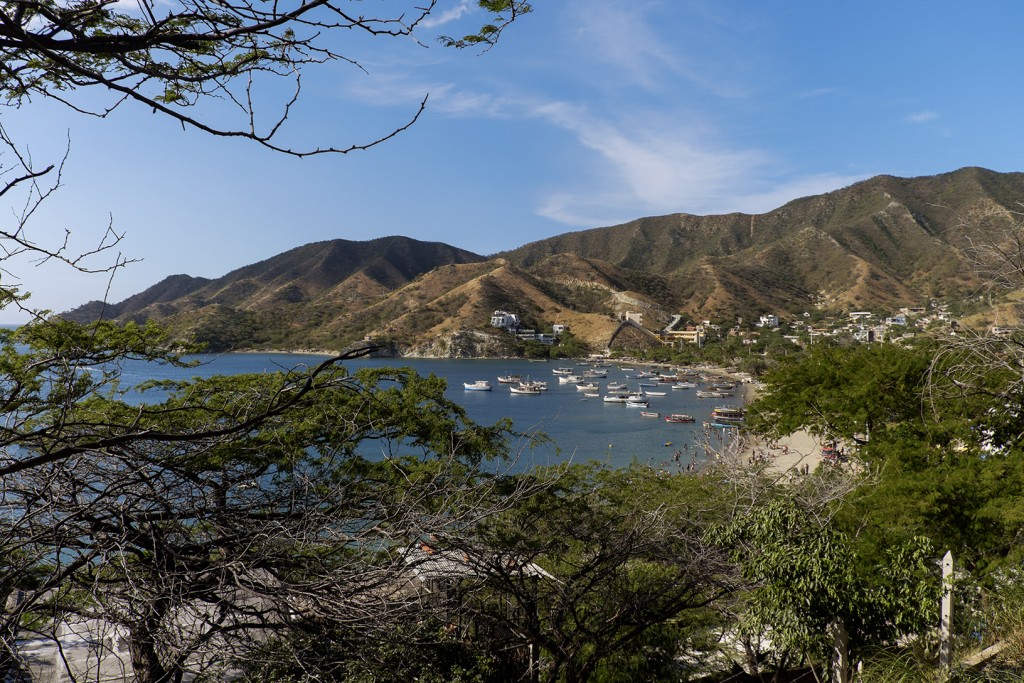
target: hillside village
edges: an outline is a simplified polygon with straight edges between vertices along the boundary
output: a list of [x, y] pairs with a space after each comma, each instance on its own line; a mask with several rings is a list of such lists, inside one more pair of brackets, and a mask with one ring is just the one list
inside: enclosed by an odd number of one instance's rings
[[[644, 349], [651, 350], [654, 340], [667, 349], [683, 350], [688, 346], [702, 346], [736, 338], [744, 347], [755, 347], [771, 338], [784, 340], [799, 347], [827, 339], [839, 343], [853, 343], [904, 342], [920, 335], [957, 335], [961, 324], [950, 312], [950, 305], [934, 300], [928, 306], [900, 308], [889, 316], [868, 311], [854, 311], [838, 316], [804, 313], [786, 320], [774, 313], [764, 313], [751, 322], [738, 316], [731, 324], [706, 320], [685, 323], [683, 315], [675, 315], [667, 326], [655, 330], [645, 326], [643, 313], [627, 311], [618, 316], [618, 325], [604, 346], [592, 348], [592, 352], [608, 355], [614, 353], [631, 354]], [[508, 311], [497, 310], [491, 315], [490, 326], [512, 335], [520, 342], [528, 342], [551, 346], [557, 343], [564, 333], [572, 331], [570, 326], [555, 322], [547, 332], [525, 328], [519, 315]], [[1008, 336], [1014, 328], [994, 325], [983, 331], [994, 336]], [[625, 330], [635, 330], [643, 333], [638, 335], [620, 334]]]

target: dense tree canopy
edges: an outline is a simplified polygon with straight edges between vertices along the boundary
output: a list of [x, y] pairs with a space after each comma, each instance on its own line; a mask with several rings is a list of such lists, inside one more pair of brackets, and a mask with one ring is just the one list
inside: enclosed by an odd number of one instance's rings
[[492, 497], [497, 478], [481, 473], [481, 461], [505, 454], [506, 424], [483, 428], [468, 421], [460, 407], [443, 398], [444, 382], [401, 370], [369, 370], [350, 375], [335, 357], [310, 370], [153, 383], [120, 396], [117, 384], [124, 363], [132, 357], [155, 362], [163, 335], [153, 328], [94, 326], [89, 329], [54, 321], [7, 332], [3, 358], [9, 382], [4, 397], [9, 421], [0, 434], [7, 445], [0, 503], [8, 513], [0, 524], [0, 550], [7, 559], [3, 597], [19, 591], [18, 607], [0, 622], [11, 657], [19, 625], [53, 638], [60, 623], [104, 623], [128, 643], [134, 672], [140, 681], [177, 681], [185, 674], [237, 671], [252, 664], [269, 632], [285, 643], [289, 632], [344, 628], [361, 636], [390, 629], [416, 605], [400, 590], [409, 567], [403, 552], [431, 535], [466, 534], [496, 506], [514, 498], [514, 490]]

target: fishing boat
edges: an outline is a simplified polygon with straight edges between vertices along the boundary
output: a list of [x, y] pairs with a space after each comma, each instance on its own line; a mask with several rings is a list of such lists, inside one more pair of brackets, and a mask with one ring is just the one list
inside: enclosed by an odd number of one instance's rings
[[711, 421], [714, 422], [736, 425], [742, 423], [744, 416], [744, 411], [740, 408], [732, 406], [716, 406], [711, 414]]
[[665, 396], [667, 392], [661, 391], [645, 391], [646, 396], [652, 396], [656, 397]]
[[573, 368], [560, 367], [552, 370], [552, 373], [556, 375], [569, 375], [573, 374], [574, 370]]
[[629, 397], [626, 393], [617, 392], [607, 394], [603, 397], [603, 401], [607, 403], [626, 403]]
[[607, 385], [607, 389], [610, 391], [622, 391], [626, 389], [628, 385], [624, 383], [612, 382]]
[[625, 403], [627, 407], [638, 407], [645, 408], [649, 407], [649, 401], [643, 398], [637, 397], [628, 397]]
[[542, 390], [527, 383], [521, 383], [510, 386], [510, 391], [512, 394], [529, 395], [539, 395]]
[[510, 374], [505, 376], [498, 376], [497, 380], [499, 383], [508, 384], [517, 384], [522, 382], [522, 377], [519, 375]]
[[726, 394], [718, 391], [713, 391], [699, 390], [695, 392], [698, 398], [722, 398], [726, 396]]
[[492, 391], [492, 386], [490, 382], [485, 380], [476, 380], [472, 382], [464, 382], [464, 389], [468, 391]]
[[672, 385], [671, 389], [676, 390], [689, 389], [696, 388], [697, 384], [692, 382], [677, 382]]
[[568, 375], [559, 375], [559, 383], [564, 384], [568, 383], [572, 384], [581, 383], [584, 379], [581, 375], [573, 374]]
[[599, 385], [594, 382], [582, 382], [575, 385], [576, 391], [588, 391], [592, 392], [599, 389]]
[[691, 423], [695, 422], [695, 418], [693, 416], [686, 414], [671, 414], [665, 417], [665, 421], [671, 423]]

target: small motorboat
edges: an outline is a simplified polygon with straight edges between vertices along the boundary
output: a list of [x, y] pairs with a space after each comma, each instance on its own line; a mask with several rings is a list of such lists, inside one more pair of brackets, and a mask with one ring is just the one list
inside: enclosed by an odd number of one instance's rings
[[660, 413], [656, 412], [646, 411], [641, 411], [640, 413], [641, 417], [656, 418], [660, 417]]
[[485, 380], [476, 380], [472, 382], [464, 382], [464, 389], [468, 391], [492, 391], [492, 386], [490, 382]]
[[671, 414], [665, 417], [665, 421], [671, 423], [691, 423], [695, 422], [695, 418], [693, 416], [685, 414]]

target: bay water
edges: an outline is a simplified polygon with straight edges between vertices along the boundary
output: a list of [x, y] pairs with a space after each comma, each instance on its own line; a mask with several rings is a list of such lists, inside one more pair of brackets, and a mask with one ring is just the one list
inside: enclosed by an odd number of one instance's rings
[[[661, 413], [658, 418], [640, 416], [641, 410], [618, 403], [606, 403], [600, 398], [587, 398], [572, 384], [560, 384], [552, 369], [573, 366], [578, 373], [588, 368], [568, 361], [534, 362], [523, 360], [458, 360], [371, 358], [345, 362], [351, 372], [363, 367], [410, 367], [423, 376], [434, 375], [447, 380], [446, 397], [463, 406], [471, 419], [486, 426], [506, 417], [511, 419], [516, 431], [529, 434], [544, 433], [550, 441], [530, 448], [529, 438], [510, 444], [517, 467], [594, 460], [620, 468], [634, 461], [671, 471], [679, 471], [691, 463], [700, 464], [704, 459], [704, 443], [723, 438], [720, 430], [709, 430], [703, 426], [715, 405], [743, 403], [739, 388], [734, 398], [698, 399], [694, 389], [673, 390], [669, 385], [642, 389], [665, 392], [665, 396], [649, 396], [650, 406], [644, 410]], [[293, 354], [234, 353], [191, 357], [201, 363], [196, 367], [184, 369], [145, 363], [128, 363], [124, 368], [123, 387], [151, 379], [178, 379], [201, 376], [272, 372], [319, 364], [325, 356]], [[626, 382], [632, 391], [648, 380], [635, 378], [639, 368], [613, 366], [603, 369], [608, 377], [592, 380], [599, 384], [602, 397], [609, 382]], [[536, 395], [512, 394], [507, 384], [499, 384], [496, 378], [510, 374], [548, 382], [548, 390]], [[684, 413], [696, 417], [695, 423], [668, 423], [662, 418], [671, 413]], [[466, 391], [463, 383], [487, 379], [493, 391]]]

